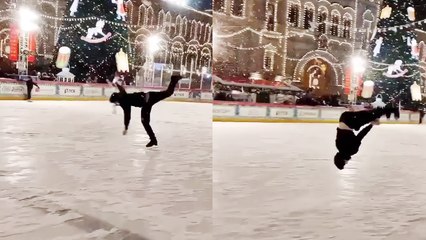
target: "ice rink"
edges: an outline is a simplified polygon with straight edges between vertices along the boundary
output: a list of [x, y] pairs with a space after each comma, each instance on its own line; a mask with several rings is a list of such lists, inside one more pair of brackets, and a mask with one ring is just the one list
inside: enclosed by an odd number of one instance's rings
[[89, 239], [128, 240], [211, 239], [212, 176], [211, 159], [212, 134], [211, 129], [211, 104], [161, 102], [153, 108], [151, 122], [159, 142], [159, 148], [147, 150], [145, 146], [148, 138], [140, 122], [140, 109], [132, 108], [132, 119], [128, 135], [123, 136], [123, 114], [121, 108], [117, 108], [117, 115], [112, 114], [112, 106], [107, 102], [69, 102], [39, 101], [32, 102], [16, 101], [0, 101], [0, 240], [82, 240]]
[[346, 240], [399, 240], [403, 239], [418, 240], [426, 240], [426, 126], [414, 125], [382, 125], [374, 127], [361, 146], [359, 154], [355, 156], [344, 171], [338, 171], [331, 160], [335, 153], [334, 142], [336, 124], [273, 124], [251, 123], [214, 123], [213, 127], [214, 211], [214, 239], [229, 240], [278, 240], [301, 239], [323, 240], [327, 239]]

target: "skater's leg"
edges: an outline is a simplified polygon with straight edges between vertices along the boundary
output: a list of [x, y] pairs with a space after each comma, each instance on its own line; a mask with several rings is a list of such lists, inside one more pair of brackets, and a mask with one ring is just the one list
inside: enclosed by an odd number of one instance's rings
[[357, 137], [360, 142], [362, 141], [365, 136], [369, 133], [373, 126], [374, 125], [370, 124], [368, 126], [364, 128], [358, 133]]
[[171, 80], [168, 86], [167, 90], [159, 92], [148, 92], [147, 95], [147, 101], [149, 105], [153, 105], [160, 101], [165, 99], [173, 95], [175, 88], [178, 82], [181, 78], [180, 76], [172, 76]]
[[[157, 140], [155, 135], [150, 125], [150, 120], [151, 106], [146, 106], [142, 108], [141, 113], [141, 120], [143, 127], [144, 125], [145, 130], [148, 135], [150, 139], [150, 143], [148, 143], [147, 147], [154, 146], [152, 145], [157, 145]], [[148, 146], [149, 145], [151, 146]]]
[[31, 100], [32, 96], [31, 95], [33, 87], [34, 86], [28, 85], [27, 88], [27, 100]]
[[353, 129], [358, 130], [363, 126], [381, 117], [382, 113], [380, 113], [376, 110], [371, 110], [373, 111], [368, 111], [348, 112], [344, 112], [341, 116], [339, 121], [345, 123], [349, 128]]

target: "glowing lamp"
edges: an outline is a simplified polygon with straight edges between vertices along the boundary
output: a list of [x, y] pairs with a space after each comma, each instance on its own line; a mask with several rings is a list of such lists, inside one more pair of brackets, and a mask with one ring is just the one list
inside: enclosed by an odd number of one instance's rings
[[61, 47], [58, 52], [57, 60], [56, 63], [56, 67], [62, 69], [67, 67], [68, 65], [71, 53], [71, 49], [68, 47]]
[[380, 17], [381, 19], [385, 19], [390, 18], [390, 17], [392, 13], [392, 8], [390, 6], [386, 6], [386, 7], [382, 9]]
[[412, 100], [415, 101], [421, 101], [422, 99], [421, 89], [419, 85], [418, 86], [417, 82], [414, 82], [413, 85], [412, 84], [410, 88]]
[[124, 53], [122, 49], [120, 49], [120, 52], [116, 53], [115, 57], [116, 59], [117, 71], [120, 72], [129, 72], [128, 54]]
[[374, 82], [369, 80], [363, 83], [363, 87], [361, 95], [364, 98], [371, 98], [373, 94], [374, 90]]
[[39, 17], [38, 13], [34, 12], [32, 9], [25, 7], [21, 7], [19, 10], [19, 26], [22, 31], [26, 32], [35, 31], [39, 29], [39, 27], [37, 24]]
[[416, 20], [415, 13], [415, 9], [412, 7], [408, 7], [407, 10], [408, 17], [410, 21], [414, 21]]

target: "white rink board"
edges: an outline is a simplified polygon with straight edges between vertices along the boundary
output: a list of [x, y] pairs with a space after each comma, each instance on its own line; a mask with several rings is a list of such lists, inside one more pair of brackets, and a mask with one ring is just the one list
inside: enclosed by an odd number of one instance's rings
[[103, 96], [103, 89], [99, 87], [84, 87], [83, 90], [83, 96], [95, 97], [99, 97]]
[[213, 105], [213, 115], [215, 116], [219, 116], [232, 117], [236, 116], [236, 106], [228, 105]]
[[240, 106], [239, 109], [239, 116], [244, 117], [266, 117], [267, 113], [267, 108], [263, 107], [244, 106]]
[[319, 117], [319, 109], [309, 109], [297, 108], [296, 111], [297, 118], [306, 119], [318, 119]]
[[36, 86], [33, 90], [33, 95], [38, 96], [55, 96], [56, 94], [56, 86], [54, 85], [44, 85], [40, 86], [40, 89], [37, 89]]

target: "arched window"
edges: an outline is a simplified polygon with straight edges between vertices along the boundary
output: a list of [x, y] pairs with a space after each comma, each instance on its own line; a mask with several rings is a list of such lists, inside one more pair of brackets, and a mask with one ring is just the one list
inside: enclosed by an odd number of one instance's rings
[[170, 13], [171, 12], [167, 12], [166, 17], [165, 15], [164, 25], [163, 23], [165, 32], [170, 33], [172, 24], [171, 21], [172, 23], [172, 17]]
[[164, 11], [162, 10], [161, 10], [158, 15], [157, 29], [162, 29], [164, 25], [165, 15]]
[[211, 42], [212, 28], [209, 24], [207, 28], [207, 29], [206, 33], [207, 32], [206, 34], [207, 38], [205, 41], [207, 42]]
[[217, 12], [224, 12], [225, 10], [225, 0], [214, 0], [213, 5], [213, 10]]
[[269, 31], [275, 31], [275, 5], [271, 3], [269, 3], [267, 4], [266, 13], [266, 29]]
[[154, 23], [154, 12], [152, 7], [150, 6], [146, 11], [145, 21], [144, 21], [146, 26], [152, 26]]
[[173, 64], [173, 68], [176, 70], [180, 70], [181, 69], [183, 53], [183, 46], [181, 43], [177, 42], [176, 42], [172, 44], [171, 51], [171, 64]]
[[197, 38], [197, 34], [198, 26], [197, 22], [194, 20], [192, 20], [191, 25], [190, 34], [190, 38], [195, 39]]
[[264, 70], [269, 71], [273, 71], [274, 69], [274, 58], [276, 51], [277, 50], [272, 47], [267, 47], [266, 49], [265, 47], [264, 58], [264, 65], [263, 63]]
[[343, 37], [349, 39], [351, 38], [352, 19], [352, 16], [346, 13], [343, 19]]
[[304, 23], [303, 27], [304, 29], [308, 29], [313, 26], [314, 18], [314, 6], [311, 4], [306, 4], [304, 8]]
[[296, 4], [292, 3], [290, 6], [288, 16], [288, 20], [290, 24], [290, 26], [294, 27], [298, 27], [299, 14], [299, 6]]
[[185, 38], [187, 38], [188, 32], [188, 21], [186, 17], [186, 15], [183, 19], [182, 24], [182, 36]]
[[244, 16], [245, 2], [245, 0], [233, 0], [232, 3], [232, 13], [234, 16], [238, 16], [240, 17]]
[[333, 11], [331, 15], [331, 23], [330, 34], [333, 36], [339, 36], [339, 29], [340, 19], [340, 15], [337, 11]]
[[144, 5], [140, 5], [142, 6], [139, 6], [138, 19], [137, 25], [140, 25], [138, 26], [145, 24], [145, 15], [146, 9]]
[[179, 14], [176, 18], [175, 25], [175, 35], [181, 35], [182, 33], [182, 19], [180, 15]]
[[328, 13], [326, 8], [320, 8], [318, 12], [318, 32], [324, 34], [326, 33], [326, 29], [327, 29], [326, 25]]

